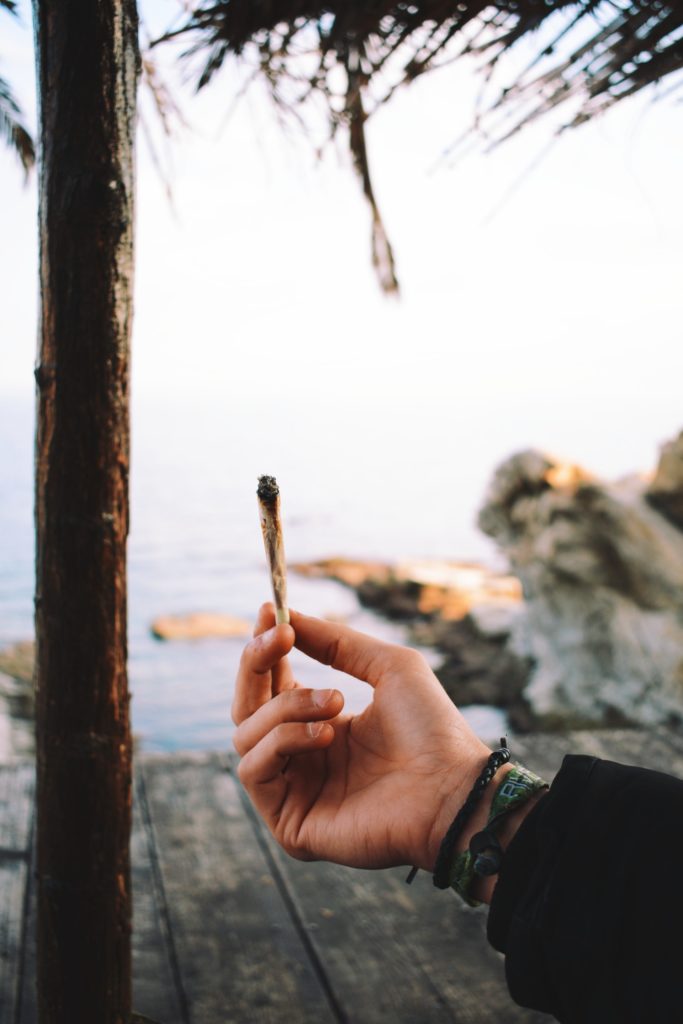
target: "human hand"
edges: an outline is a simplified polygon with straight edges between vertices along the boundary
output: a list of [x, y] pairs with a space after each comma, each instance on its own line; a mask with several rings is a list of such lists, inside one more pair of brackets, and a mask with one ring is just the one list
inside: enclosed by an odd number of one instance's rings
[[[324, 859], [351, 866], [376, 868], [408, 863], [432, 871], [442, 838], [490, 753], [457, 710], [420, 654], [411, 649], [389, 644], [345, 627], [292, 612], [290, 625], [276, 625], [272, 604], [261, 607], [253, 639], [244, 650], [238, 675], [232, 714], [237, 727], [233, 741], [240, 758], [239, 775], [254, 804], [277, 840], [290, 855], [303, 860]], [[339, 691], [301, 688], [294, 680], [287, 656], [294, 645], [311, 658], [369, 683], [374, 689], [372, 703], [359, 715], [342, 714], [343, 696]], [[463, 848], [474, 828], [463, 835]]]

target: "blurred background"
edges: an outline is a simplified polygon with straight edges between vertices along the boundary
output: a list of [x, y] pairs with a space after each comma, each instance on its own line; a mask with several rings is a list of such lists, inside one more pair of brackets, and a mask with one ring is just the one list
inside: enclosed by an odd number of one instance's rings
[[[683, 156], [681, 103], [644, 93], [555, 140], [552, 125], [541, 120], [488, 155], [478, 149], [454, 161], [448, 148], [471, 124], [481, 81], [475, 60], [463, 59], [402, 89], [368, 122], [367, 137], [376, 193], [396, 258], [401, 298], [382, 296], [369, 259], [370, 218], [344, 146], [331, 142], [318, 154], [305, 133], [279, 125], [266, 93], [255, 86], [236, 104], [241, 77], [228, 63], [208, 88], [195, 95], [191, 75], [172, 47], [158, 49], [158, 67], [182, 113], [167, 138], [144, 94], [138, 156], [137, 273], [133, 358], [133, 454], [129, 645], [134, 730], [148, 750], [224, 746], [228, 739], [231, 686], [243, 639], [160, 642], [149, 631], [156, 616], [217, 611], [250, 621], [269, 592], [255, 500], [257, 476], [273, 473], [281, 484], [287, 552], [293, 562], [337, 556], [393, 562], [408, 559], [472, 560], [503, 568], [497, 549], [476, 528], [476, 515], [495, 467], [512, 452], [534, 446], [567, 457], [606, 479], [654, 466], [660, 444], [678, 432], [682, 417], [681, 261]], [[32, 637], [33, 550], [32, 491], [37, 288], [36, 174], [24, 178], [15, 154], [3, 146], [0, 159], [0, 646]], [[336, 583], [291, 576], [291, 604], [310, 613], [336, 616], [380, 635], [402, 640], [403, 630], [361, 609], [353, 592]], [[30, 4], [1, 22], [0, 75], [10, 81], [31, 129], [36, 126]], [[172, 20], [177, 5], [168, 0], [142, 0], [145, 32], [158, 37]], [[302, 679], [318, 682], [317, 671], [300, 661]], [[364, 701], [361, 684], [349, 690], [352, 704]], [[529, 58], [523, 42], [517, 60]]]

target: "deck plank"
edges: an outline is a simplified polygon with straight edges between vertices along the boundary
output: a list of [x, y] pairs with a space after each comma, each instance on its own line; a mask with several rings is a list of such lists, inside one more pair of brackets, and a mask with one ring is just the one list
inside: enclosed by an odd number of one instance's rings
[[[266, 832], [235, 777], [226, 771], [227, 759], [216, 754], [140, 758], [136, 782], [132, 844], [134, 1001], [136, 1011], [165, 1024], [212, 1024], [258, 1020], [260, 1024], [327, 1024], [344, 1021], [354, 1024], [401, 1024], [418, 1020], [423, 1024], [538, 1024], [551, 1018], [512, 1005], [504, 980], [502, 959], [488, 946], [485, 935], [486, 911], [467, 908], [451, 895], [434, 890], [429, 876], [420, 872], [412, 888], [404, 885], [405, 870], [359, 871], [321, 863], [301, 863], [288, 858]], [[30, 858], [34, 792], [34, 767], [26, 763], [0, 766], [0, 1024], [36, 1024], [35, 975], [35, 895]], [[511, 738], [512, 755], [551, 780], [566, 753], [584, 753], [683, 775], [683, 737], [673, 731], [603, 730], [563, 734], [538, 734]]]
[[298, 932], [245, 811], [236, 786], [217, 756], [176, 757], [144, 761], [144, 783], [184, 994], [192, 1022], [212, 1024], [225, 1020], [245, 1021], [258, 1020], [260, 1024], [327, 1024], [339, 1019], [330, 1002], [324, 981], [313, 965], [303, 936]]
[[[133, 964], [133, 1004], [136, 1011], [164, 1024], [188, 1024], [180, 1006], [171, 968], [167, 945], [164, 940], [148, 844], [138, 799], [134, 803], [131, 844], [134, 923], [132, 942]], [[26, 898], [26, 925], [23, 940], [23, 963], [18, 1024], [37, 1024], [36, 969], [36, 889], [34, 881], [34, 852], [28, 879], [28, 890]], [[14, 1016], [7, 1019], [14, 1024]], [[6, 1019], [0, 1015], [0, 1024]]]
[[164, 910], [163, 895], [157, 869], [157, 853], [151, 828], [147, 819], [147, 810], [139, 772], [136, 772], [133, 806], [133, 827], [131, 841], [131, 863], [133, 902], [132, 958], [133, 962], [133, 1007], [136, 1012], [164, 1024], [190, 1024], [175, 968], [173, 947]]
[[19, 981], [19, 1004], [16, 1024], [37, 1024], [38, 1018], [36, 982], [36, 900], [37, 892], [35, 882], [36, 853], [34, 836], [29, 864], [25, 895], [25, 915], [23, 933], [21, 937], [22, 947], [22, 960]]
[[422, 874], [411, 887], [405, 885], [406, 868], [367, 872], [319, 862], [299, 862], [287, 857], [253, 815], [254, 825], [264, 833], [274, 862], [287, 887], [294, 907], [304, 924], [347, 1019], [355, 1024], [402, 1024], [418, 1020], [423, 1024], [494, 1024], [503, 1019], [508, 1024], [533, 1024], [551, 1019], [544, 1015], [512, 1005], [504, 979], [502, 958], [489, 946], [485, 936], [486, 916], [484, 909], [476, 910], [466, 907], [451, 893], [434, 890], [430, 876]]
[[25, 854], [29, 846], [35, 787], [35, 770], [30, 762], [17, 762], [0, 765], [0, 849], [7, 851], [17, 851]]
[[35, 773], [31, 765], [24, 763], [0, 766], [0, 1022], [13, 1024], [17, 1018], [22, 970], [22, 952], [24, 935], [26, 886], [28, 878], [32, 828]]

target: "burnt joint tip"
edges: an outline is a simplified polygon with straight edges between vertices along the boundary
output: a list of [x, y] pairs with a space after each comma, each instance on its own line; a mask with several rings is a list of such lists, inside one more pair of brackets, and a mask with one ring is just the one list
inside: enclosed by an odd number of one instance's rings
[[279, 489], [275, 477], [266, 475], [259, 476], [257, 495], [260, 500], [267, 504], [273, 504], [279, 495]]

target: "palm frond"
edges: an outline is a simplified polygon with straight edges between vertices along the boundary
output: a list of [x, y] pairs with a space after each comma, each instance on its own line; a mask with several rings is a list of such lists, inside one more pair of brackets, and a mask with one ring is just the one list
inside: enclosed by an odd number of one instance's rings
[[[165, 190], [170, 206], [173, 207], [172, 168], [165, 145], [177, 135], [179, 131], [189, 127], [172, 88], [160, 68], [151, 51], [149, 34], [142, 18], [140, 18], [140, 32], [143, 42], [141, 54], [141, 70], [138, 109], [139, 126], [146, 141], [150, 157]], [[149, 117], [146, 109], [151, 108]]]
[[[13, 95], [9, 85], [4, 79], [0, 78], [0, 135], [9, 147], [15, 151], [27, 175], [35, 164], [35, 151], [33, 139], [21, 120], [21, 110]], [[0, 0], [5, 7], [10, 0]]]
[[[35, 163], [35, 150], [33, 140], [22, 121], [21, 110], [13, 95], [10, 86], [4, 79], [0, 78], [0, 137], [4, 139], [7, 145], [16, 152], [27, 176]], [[17, 16], [17, 7], [16, 0], [0, 0], [0, 9], [5, 10], [12, 15]]]
[[[541, 83], [548, 109], [566, 102], [565, 93], [571, 92], [580, 104], [567, 126], [584, 121], [616, 101], [683, 68], [683, 5], [672, 0], [504, 0], [491, 4], [483, 0], [402, 2], [344, 0], [322, 3], [311, 0], [212, 0], [198, 4], [182, 25], [164, 38], [188, 37], [191, 44], [186, 54], [205, 56], [196, 87], [204, 88], [231, 54], [258, 61], [264, 74], [283, 85], [301, 55], [303, 45], [309, 52], [313, 42], [320, 56], [307, 72], [310, 83], [330, 99], [336, 90], [330, 84], [329, 67], [336, 62], [346, 71], [350, 54], [356, 52], [367, 91], [376, 94], [375, 107], [397, 86], [377, 79], [392, 58], [398, 63], [398, 84], [406, 84], [437, 64], [447, 53], [478, 54], [485, 58], [485, 67], [494, 64], [524, 38], [533, 38], [552, 21], [558, 30], [540, 44], [536, 59], [498, 99], [511, 104], [523, 89], [533, 90]], [[565, 38], [573, 32], [582, 38], [581, 45], [567, 55]], [[540, 78], [531, 74], [541, 60], [548, 68]]]
[[366, 120], [399, 89], [427, 72], [466, 55], [477, 61], [486, 81], [500, 80], [506, 56], [526, 38], [538, 46], [534, 58], [504, 86], [499, 83], [473, 119], [473, 131], [489, 149], [556, 111], [555, 132], [578, 127], [628, 97], [665, 79], [673, 89], [683, 88], [683, 5], [675, 0], [533, 0], [421, 0], [369, 0], [200, 0], [183, 23], [158, 41], [187, 39], [185, 58], [200, 62], [196, 82], [198, 90], [206, 86], [233, 54], [260, 74], [279, 109], [300, 117], [300, 110], [314, 98], [325, 102], [332, 135], [342, 126], [348, 133], [353, 159], [372, 212], [375, 261], [383, 247], [383, 287], [396, 290], [392, 253], [379, 217], [370, 178], [364, 134]]

